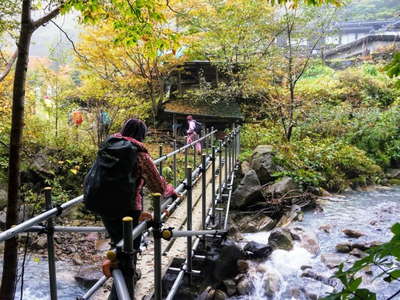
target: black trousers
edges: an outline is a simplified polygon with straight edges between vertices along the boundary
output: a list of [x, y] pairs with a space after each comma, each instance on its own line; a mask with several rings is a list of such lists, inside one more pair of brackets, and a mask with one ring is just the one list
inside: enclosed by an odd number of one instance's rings
[[[123, 238], [123, 225], [122, 218], [110, 218], [102, 217], [103, 223], [110, 237], [112, 246], [115, 247], [119, 241]], [[136, 261], [137, 261], [136, 252], [136, 250], [133, 259], [134, 266], [129, 266], [126, 262], [125, 263], [123, 257], [120, 261], [120, 267], [122, 272], [124, 276], [127, 287], [132, 299], [133, 299], [132, 293], [134, 286], [134, 282], [130, 278], [134, 277]], [[133, 227], [137, 226], [139, 222], [139, 217], [142, 211], [132, 211], [124, 216], [129, 216], [133, 218]], [[108, 300], [118, 300], [116, 289], [114, 283]], [[140, 249], [141, 235], [134, 240], [134, 249], [138, 250]]]

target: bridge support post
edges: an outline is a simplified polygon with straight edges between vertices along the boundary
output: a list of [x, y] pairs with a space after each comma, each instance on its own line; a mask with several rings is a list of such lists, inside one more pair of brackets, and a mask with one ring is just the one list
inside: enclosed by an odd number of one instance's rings
[[[54, 244], [54, 226], [53, 219], [49, 218], [47, 221], [47, 239], [48, 261], [49, 272], [50, 286], [50, 296], [51, 300], [57, 300], [57, 288], [56, 269], [55, 265]], [[46, 210], [52, 209], [51, 187], [47, 187], [44, 189]]]
[[[161, 160], [159, 163], [159, 172], [162, 177], [163, 169], [163, 163]], [[159, 145], [159, 157], [162, 157], [163, 155], [163, 146], [161, 145]]]
[[206, 183], [206, 154], [203, 154], [202, 157], [202, 227], [204, 231], [206, 228]]
[[[214, 135], [213, 133], [210, 137], [211, 145], [212, 146], [214, 146]], [[214, 131], [214, 127], [212, 125], [211, 130], [212, 133]]]
[[227, 141], [228, 155], [228, 180], [229, 180], [231, 173], [232, 158], [231, 143], [231, 133], [228, 137]]
[[[176, 158], [176, 153], [174, 153], [173, 158], [173, 184], [175, 188], [176, 186], [176, 161], [177, 163]], [[173, 145], [173, 151], [175, 152], [177, 148], [177, 144], [176, 140], [174, 140]]]
[[232, 171], [234, 171], [236, 164], [236, 157], [237, 153], [236, 153], [237, 137], [237, 132], [236, 127], [234, 127], [233, 132], [233, 142], [232, 146], [233, 154], [233, 164]]
[[155, 282], [154, 290], [155, 300], [162, 300], [162, 289], [161, 254], [161, 198], [161, 194], [157, 193], [152, 194], [154, 211], [154, 223], [153, 227], [154, 243], [154, 284]]
[[185, 158], [184, 160], [185, 164], [185, 170], [187, 170], [188, 164], [188, 148], [185, 148], [184, 154]]
[[[204, 140], [205, 142], [205, 147], [206, 153], [208, 156], [208, 148], [209, 144], [208, 140], [209, 138], [208, 137]], [[206, 127], [205, 129], [205, 135], [209, 134], [208, 133], [208, 129]]]
[[222, 202], [222, 169], [223, 171], [222, 164], [222, 142], [223, 141], [219, 140], [219, 146], [218, 150], [219, 156], [219, 181], [218, 198], [219, 202]]
[[193, 147], [193, 167], [196, 168], [196, 151], [197, 153], [196, 148], [196, 144], [194, 144]]
[[235, 154], [234, 150], [235, 140], [235, 135], [233, 131], [231, 134], [231, 142], [230, 146], [231, 156], [231, 168], [230, 173], [231, 175], [234, 169], [234, 161], [235, 157], [234, 159]]
[[212, 167], [212, 222], [213, 226], [215, 223], [215, 203], [216, 197], [215, 199], [216, 189], [216, 178], [215, 172], [216, 174], [215, 165], [215, 146], [213, 146], [211, 147], [212, 151], [211, 157]]
[[133, 299], [134, 295], [134, 285], [135, 287], [134, 281], [135, 265], [134, 258], [133, 239], [132, 235], [133, 227], [133, 221], [132, 217], [127, 216], [122, 219], [123, 227], [123, 247], [122, 251], [123, 255], [121, 262], [124, 266], [119, 266], [125, 270], [124, 275], [126, 287], [128, 291], [130, 298]]
[[228, 139], [226, 136], [224, 139], [224, 163], [225, 171], [224, 178], [225, 176], [224, 184], [225, 188], [227, 187], [227, 183], [228, 169]]
[[[186, 169], [187, 195], [187, 230], [190, 231], [192, 230], [192, 169], [193, 168], [189, 167]], [[187, 240], [187, 266], [188, 280], [188, 284], [191, 285], [192, 283], [192, 237], [188, 235]]]

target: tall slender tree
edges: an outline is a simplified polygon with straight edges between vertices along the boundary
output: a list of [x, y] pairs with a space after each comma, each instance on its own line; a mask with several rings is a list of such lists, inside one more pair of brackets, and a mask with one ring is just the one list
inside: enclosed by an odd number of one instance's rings
[[[141, 1], [117, 0], [44, 0], [40, 2], [47, 9], [47, 13], [42, 17], [36, 20], [31, 19], [32, 11], [37, 3], [33, 0], [22, 0], [20, 20], [20, 27], [17, 48], [17, 52], [13, 91], [9, 161], [8, 172], [8, 192], [6, 226], [6, 230], [18, 223], [20, 176], [20, 156], [23, 133], [26, 77], [28, 67], [29, 51], [32, 34], [41, 26], [46, 24], [62, 12], [67, 12], [73, 8], [81, 13], [83, 21], [93, 23], [108, 17], [111, 10], [116, 17], [112, 19], [116, 36], [115, 40], [120, 43], [135, 44], [142, 34], [147, 34], [153, 31], [153, 21], [161, 22], [165, 20], [162, 14], [158, 12], [159, 6], [156, 0]], [[14, 300], [16, 286], [18, 255], [18, 243], [16, 238], [11, 238], [5, 242], [3, 265], [3, 271], [0, 292], [0, 299]], [[14, 1], [0, 0], [0, 4]]]

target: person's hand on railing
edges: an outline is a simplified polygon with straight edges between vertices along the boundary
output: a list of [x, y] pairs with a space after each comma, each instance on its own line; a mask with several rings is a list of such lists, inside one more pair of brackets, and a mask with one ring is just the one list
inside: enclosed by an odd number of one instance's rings
[[139, 217], [139, 222], [147, 221], [151, 221], [153, 219], [152, 214], [151, 214], [148, 212], [142, 211]]

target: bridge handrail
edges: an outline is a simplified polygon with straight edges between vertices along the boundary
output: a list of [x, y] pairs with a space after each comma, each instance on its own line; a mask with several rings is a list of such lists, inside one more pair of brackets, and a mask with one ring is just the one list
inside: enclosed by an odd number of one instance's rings
[[[46, 211], [32, 218], [12, 227], [7, 230], [0, 233], [0, 243], [11, 238], [35, 225], [52, 217], [57, 216], [63, 214], [74, 206], [82, 202], [83, 200], [83, 195], [81, 195], [56, 207], [52, 209]], [[156, 165], [172, 156], [181, 152], [197, 143], [202, 141], [217, 132], [217, 130], [215, 130], [202, 137], [191, 143], [184, 146], [153, 161]], [[182, 189], [182, 184], [178, 186], [177, 190], [178, 194]]]

